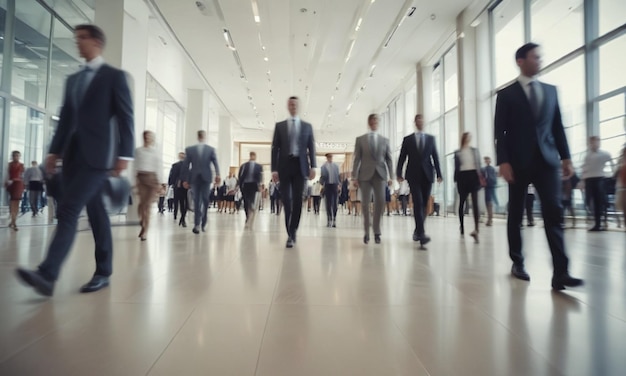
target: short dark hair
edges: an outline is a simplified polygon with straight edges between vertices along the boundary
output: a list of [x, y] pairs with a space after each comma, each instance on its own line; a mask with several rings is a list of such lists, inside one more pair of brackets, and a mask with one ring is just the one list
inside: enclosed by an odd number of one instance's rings
[[325, 154], [326, 158], [332, 157], [334, 155], [331, 153], [327, 153]]
[[528, 52], [538, 47], [539, 47], [539, 45], [534, 43], [526, 43], [517, 50], [515, 56], [515, 60], [521, 59], [525, 59], [527, 56]]
[[421, 119], [423, 118], [423, 115], [421, 114], [416, 114], [414, 120], [415, 121], [417, 121], [418, 118]]
[[206, 135], [206, 131], [202, 130], [198, 130], [197, 133], [197, 137], [200, 138], [204, 138]]
[[371, 113], [368, 117], [368, 122], [372, 120], [373, 118], [378, 117], [378, 114], [374, 113], [372, 115]]
[[95, 39], [100, 42], [102, 46], [105, 46], [106, 42], [106, 37], [104, 31], [99, 27], [95, 25], [91, 24], [80, 24], [80, 25], [75, 26], [74, 31], [84, 30], [88, 32], [91, 38]]
[[298, 100], [300, 99], [296, 96], [291, 96], [290, 95], [289, 100]]

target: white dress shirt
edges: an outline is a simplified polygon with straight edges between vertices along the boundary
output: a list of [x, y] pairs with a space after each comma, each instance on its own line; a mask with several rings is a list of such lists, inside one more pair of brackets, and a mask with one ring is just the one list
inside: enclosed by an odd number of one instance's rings
[[602, 150], [598, 150], [595, 152], [589, 150], [585, 158], [584, 163], [582, 167], [582, 179], [595, 178], [600, 178], [605, 177], [604, 169], [607, 162], [612, 162], [611, 155], [607, 152]]
[[459, 171], [466, 171], [477, 170], [475, 154], [470, 147], [461, 148], [458, 154], [460, 160], [460, 164]]
[[529, 83], [532, 82], [535, 87], [535, 92], [537, 95], [537, 103], [540, 107], [543, 102], [543, 96], [544, 98], [542, 87], [539, 81], [534, 78], [529, 77], [522, 75], [518, 76], [518, 81], [521, 85], [525, 93], [527, 98], [530, 99], [530, 87]]
[[140, 147], [135, 150], [135, 154], [134, 169], [137, 173], [141, 172], [154, 173], [156, 174], [159, 182], [163, 182], [163, 168], [162, 157], [160, 153], [153, 147]]

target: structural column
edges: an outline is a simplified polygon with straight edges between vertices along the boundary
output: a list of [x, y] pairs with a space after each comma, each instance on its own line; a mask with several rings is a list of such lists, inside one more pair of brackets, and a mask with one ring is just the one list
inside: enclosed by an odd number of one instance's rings
[[187, 146], [197, 143], [197, 132], [200, 130], [205, 130], [208, 134], [209, 122], [209, 93], [203, 90], [193, 89], [187, 89], [187, 106], [185, 116], [185, 120], [184, 145]]
[[231, 120], [229, 116], [219, 115], [219, 128], [217, 154], [222, 178], [227, 177], [229, 169], [233, 164], [233, 143], [231, 125]]

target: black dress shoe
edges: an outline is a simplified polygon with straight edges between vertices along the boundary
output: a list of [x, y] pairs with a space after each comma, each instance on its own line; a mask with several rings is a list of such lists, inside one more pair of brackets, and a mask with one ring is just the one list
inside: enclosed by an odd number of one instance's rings
[[36, 292], [44, 296], [52, 296], [54, 288], [54, 282], [47, 279], [38, 271], [33, 271], [21, 268], [17, 268], [16, 271], [19, 280], [34, 288]]
[[418, 232], [414, 232], [412, 236], [413, 241], [418, 241], [420, 240], [420, 236], [416, 233]]
[[430, 242], [431, 238], [426, 235], [422, 235], [420, 238], [420, 243], [422, 246]]
[[552, 282], [552, 288], [555, 290], [564, 290], [566, 286], [569, 287], [575, 287], [582, 286], [585, 282], [581, 279], [571, 277], [568, 273], [560, 277], [553, 277]]
[[291, 237], [289, 237], [286, 243], [286, 248], [293, 248], [294, 243]]
[[380, 235], [376, 235], [375, 233], [375, 242], [376, 244], [380, 244], [381, 243], [381, 239]]
[[522, 265], [517, 265], [513, 264], [511, 271], [511, 274], [516, 278], [526, 281], [530, 281], [530, 277], [528, 273], [525, 270], [524, 266]]
[[109, 277], [102, 276], [98, 275], [94, 275], [90, 281], [86, 284], [81, 287], [80, 291], [81, 293], [85, 293], [94, 292], [106, 287], [109, 286]]
[[595, 226], [593, 227], [587, 231], [591, 232], [598, 232], [602, 231], [601, 227], [599, 226]]
[[200, 231], [199, 230], [197, 226], [195, 226], [192, 230], [193, 233], [195, 234], [199, 234]]
[[365, 235], [363, 239], [364, 244], [368, 244], [369, 242], [369, 235]]

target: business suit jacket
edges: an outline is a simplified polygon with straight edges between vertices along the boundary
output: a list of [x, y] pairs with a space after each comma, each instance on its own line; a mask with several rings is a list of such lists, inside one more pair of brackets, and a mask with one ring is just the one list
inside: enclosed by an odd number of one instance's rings
[[77, 86], [81, 71], [68, 77], [66, 84], [64, 101], [58, 125], [49, 150], [51, 154], [66, 155], [70, 140], [74, 139], [80, 157], [92, 168], [100, 170], [107, 170], [113, 168], [114, 164], [119, 157], [133, 158], [134, 152], [134, 135], [133, 108], [130, 92], [124, 72], [104, 63], [96, 72], [85, 92], [83, 98], [79, 98]]
[[179, 187], [179, 184], [182, 180], [181, 175], [184, 162], [180, 161], [175, 163], [171, 165], [170, 173], [168, 179], [168, 185], [174, 186], [175, 187]]
[[370, 180], [377, 171], [383, 180], [388, 180], [393, 172], [391, 153], [388, 139], [380, 135], [377, 136], [378, 140], [376, 151], [371, 150], [369, 142], [369, 132], [356, 138], [355, 143], [355, 148], [353, 158], [353, 165], [352, 174], [353, 178], [364, 181]]
[[[300, 129], [298, 141], [299, 149], [299, 163], [302, 176], [306, 178], [309, 176], [310, 168], [316, 168], [316, 158], [315, 145], [312, 127], [310, 123], [300, 120]], [[288, 165], [290, 147], [288, 129], [288, 123], [286, 120], [276, 124], [272, 144], [271, 170], [279, 172]]]
[[330, 164], [324, 163], [321, 168], [321, 173], [320, 182], [323, 184], [329, 184], [331, 176], [333, 177], [334, 184], [340, 184], [339, 175], [339, 170], [338, 166], [334, 163]]
[[198, 178], [207, 183], [212, 183], [213, 179], [211, 164], [213, 164], [216, 175], [220, 174], [214, 147], [204, 144], [202, 146], [202, 153], [199, 152], [198, 144], [186, 148], [185, 160], [183, 161], [182, 172], [182, 180], [191, 184], [196, 182]]
[[520, 83], [517, 81], [499, 92], [497, 97], [495, 119], [495, 136], [497, 159], [497, 164], [510, 163], [513, 169], [528, 169], [531, 165], [533, 153], [538, 150], [549, 165], [555, 168], [559, 168], [561, 159], [570, 159], [570, 153], [563, 126], [558, 101], [556, 87], [540, 82], [543, 93], [543, 98], [538, 118], [534, 116], [528, 99]]
[[[438, 178], [442, 177], [439, 160], [434, 137], [428, 134], [424, 134], [424, 143], [423, 150], [419, 152], [415, 133], [412, 133], [405, 137], [402, 144], [396, 172], [397, 177], [405, 177], [410, 186], [419, 183], [420, 178], [424, 177], [428, 183], [434, 183], [434, 173]], [[403, 175], [402, 171], [407, 157], [408, 162], [405, 174]]]
[[[250, 162], [245, 162], [240, 168], [238, 174], [238, 180], [241, 186], [245, 183], [248, 176], [249, 171], [250, 167]], [[262, 182], [262, 166], [257, 162], [254, 163], [253, 179], [259, 186]]]

